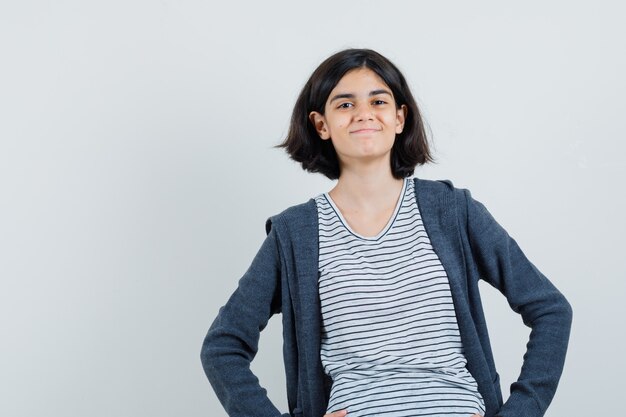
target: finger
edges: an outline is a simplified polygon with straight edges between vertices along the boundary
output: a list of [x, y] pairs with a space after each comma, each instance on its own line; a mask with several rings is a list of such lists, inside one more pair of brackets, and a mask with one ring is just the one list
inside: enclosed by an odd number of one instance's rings
[[324, 415], [324, 417], [343, 417], [347, 414], [347, 410], [343, 409], [329, 414]]

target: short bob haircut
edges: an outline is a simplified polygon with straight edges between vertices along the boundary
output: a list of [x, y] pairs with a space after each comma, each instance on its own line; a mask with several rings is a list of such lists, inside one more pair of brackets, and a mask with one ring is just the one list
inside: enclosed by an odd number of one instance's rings
[[295, 104], [287, 137], [276, 148], [285, 148], [291, 159], [301, 163], [303, 170], [321, 173], [332, 180], [339, 178], [340, 172], [339, 160], [331, 140], [321, 140], [309, 116], [311, 110], [324, 114], [326, 102], [332, 90], [346, 73], [354, 69], [367, 68], [375, 72], [387, 85], [391, 90], [395, 99], [396, 108], [406, 104], [407, 110], [403, 132], [397, 135], [391, 151], [390, 161], [392, 174], [395, 178], [399, 179], [413, 175], [416, 166], [434, 161], [430, 151], [421, 114], [404, 77], [395, 65], [382, 55], [370, 49], [347, 49], [331, 55], [315, 70], [303, 88]]

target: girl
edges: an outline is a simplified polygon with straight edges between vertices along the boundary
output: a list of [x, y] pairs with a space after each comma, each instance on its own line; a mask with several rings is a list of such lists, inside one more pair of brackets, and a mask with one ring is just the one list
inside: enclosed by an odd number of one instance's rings
[[[285, 416], [308, 417], [377, 416], [542, 417], [556, 390], [565, 359], [573, 311], [564, 297], [525, 256], [517, 244], [467, 189], [455, 188], [449, 180], [436, 181], [413, 178], [414, 168], [432, 160], [420, 112], [402, 74], [388, 59], [369, 49], [348, 49], [332, 55], [315, 70], [296, 101], [287, 138], [280, 146], [308, 172], [318, 172], [337, 182], [333, 189], [266, 219], [266, 238], [235, 291], [217, 315], [203, 343], [201, 357], [208, 379], [229, 416]], [[503, 293], [510, 305], [532, 329], [521, 372], [504, 405], [478, 291], [478, 279], [483, 279]], [[290, 412], [282, 414], [270, 401], [249, 366], [257, 351], [260, 333], [274, 313], [282, 313], [284, 345], [283, 350]]]

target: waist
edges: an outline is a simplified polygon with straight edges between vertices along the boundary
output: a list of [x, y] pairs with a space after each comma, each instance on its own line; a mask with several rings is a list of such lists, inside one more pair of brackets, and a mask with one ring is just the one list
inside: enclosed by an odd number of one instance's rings
[[468, 376], [428, 370], [395, 371], [389, 370], [373, 370], [365, 371], [353, 370], [339, 373], [333, 381], [327, 413], [344, 409], [353, 417], [367, 417], [391, 413], [395, 416], [415, 417], [420, 416], [469, 416], [475, 414], [484, 415], [484, 402], [475, 381], [468, 372]]

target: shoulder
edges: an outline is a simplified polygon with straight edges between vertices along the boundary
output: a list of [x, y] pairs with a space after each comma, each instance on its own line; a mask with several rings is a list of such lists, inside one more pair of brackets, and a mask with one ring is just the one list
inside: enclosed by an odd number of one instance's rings
[[415, 191], [417, 200], [421, 210], [427, 215], [444, 218], [451, 217], [456, 217], [459, 221], [463, 222], [467, 221], [468, 217], [472, 217], [476, 215], [485, 215], [486, 209], [483, 204], [473, 198], [470, 190], [466, 188], [456, 187], [451, 180], [447, 179], [433, 180], [415, 178]]
[[456, 190], [451, 180], [447, 179], [441, 179], [437, 180], [429, 179], [425, 179], [414, 177], [412, 179], [417, 187], [421, 189], [427, 189], [437, 191], [451, 191]]
[[272, 228], [298, 230], [308, 229], [313, 224], [317, 227], [317, 207], [314, 199], [311, 198], [305, 202], [291, 206], [278, 213], [267, 218], [265, 225], [266, 232], [268, 235]]
[[451, 200], [458, 204], [459, 202], [463, 202], [467, 199], [467, 195], [470, 194], [468, 189], [456, 187], [450, 179], [440, 179], [436, 180], [430, 179], [424, 179], [413, 177], [416, 194], [422, 198], [442, 200]]

